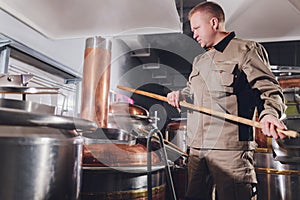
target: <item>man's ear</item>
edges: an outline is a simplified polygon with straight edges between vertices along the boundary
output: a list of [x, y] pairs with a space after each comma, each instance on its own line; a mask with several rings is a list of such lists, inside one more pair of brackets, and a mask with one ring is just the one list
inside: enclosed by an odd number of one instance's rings
[[219, 22], [217, 18], [216, 17], [212, 17], [214, 18], [211, 18], [211, 24], [214, 30], [218, 30], [219, 26]]

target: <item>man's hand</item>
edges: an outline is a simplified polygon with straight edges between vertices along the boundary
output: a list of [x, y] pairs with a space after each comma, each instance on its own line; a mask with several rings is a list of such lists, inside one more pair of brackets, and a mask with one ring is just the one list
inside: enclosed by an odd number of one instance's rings
[[178, 108], [180, 107], [179, 103], [180, 93], [179, 91], [174, 91], [169, 93], [168, 92], [167, 97], [168, 103], [173, 106], [177, 108]]
[[267, 136], [273, 137], [274, 139], [278, 139], [278, 137], [281, 139], [286, 138], [284, 137], [288, 137], [282, 133], [276, 131], [277, 128], [284, 130], [288, 129], [286, 127], [279, 119], [272, 115], [265, 115], [260, 121], [260, 122], [262, 126], [262, 132]]

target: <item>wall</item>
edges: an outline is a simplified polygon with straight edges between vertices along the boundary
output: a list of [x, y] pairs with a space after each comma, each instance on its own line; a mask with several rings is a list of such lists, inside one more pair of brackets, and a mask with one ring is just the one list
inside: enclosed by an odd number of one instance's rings
[[139, 60], [133, 57], [130, 57], [130, 49], [126, 44], [121, 38], [114, 38], [116, 39], [112, 39], [112, 46], [111, 73], [111, 90], [112, 90], [117, 92], [117, 88], [116, 90], [117, 85], [122, 85], [126, 84], [128, 87], [128, 84], [132, 86], [132, 81], [135, 81], [135, 78], [127, 78], [128, 74], [130, 74], [130, 70], [135, 68], [135, 67], [140, 65], [141, 63]]
[[81, 38], [82, 39], [60, 40], [52, 40], [42, 35], [28, 26], [22, 23], [13, 17], [2, 10], [0, 10], [0, 21], [1, 27], [0, 32], [5, 35], [49, 57], [63, 64], [77, 72], [82, 72], [83, 62], [83, 55], [85, 44], [85, 39]]

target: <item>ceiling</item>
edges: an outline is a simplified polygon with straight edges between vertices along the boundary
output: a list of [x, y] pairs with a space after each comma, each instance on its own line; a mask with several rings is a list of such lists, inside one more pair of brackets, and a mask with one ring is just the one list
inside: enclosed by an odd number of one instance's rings
[[18, 19], [42, 34], [47, 37], [52, 39], [83, 38], [99, 35], [103, 37], [109, 37], [121, 35], [147, 34], [160, 33], [169, 33], [180, 32], [181, 28], [179, 18], [174, 0], [121, 0], [90, 0], [86, 1], [78, 0], [31, 0], [31, 2], [19, 0], [0, 0], [0, 8]]
[[[108, 1], [102, 0], [91, 0], [87, 1], [77, 0], [31, 0], [30, 2], [18, 0], [0, 0], [0, 8], [6, 11], [42, 34], [52, 39], [80, 38], [84, 38], [96, 35], [107, 37], [125, 35], [162, 34], [160, 33], [179, 33], [183, 30], [187, 35], [191, 34], [189, 30], [189, 22], [187, 18], [187, 14], [191, 8], [201, 1], [201, 0], [126, 0], [112, 0]], [[234, 30], [239, 38], [252, 39], [258, 41], [273, 41], [296, 40], [300, 39], [300, 0], [265, 0], [261, 1], [253, 0], [214, 0], [224, 8], [227, 24], [227, 30], [230, 31]], [[181, 29], [180, 18], [183, 25]]]
[[300, 0], [265, 0], [261, 1], [253, 0], [214, 0], [217, 2], [224, 8], [225, 16], [226, 16], [227, 30], [230, 31], [234, 30], [237, 34], [237, 36], [243, 38], [250, 39], [262, 42], [279, 41], [296, 40], [300, 40]]

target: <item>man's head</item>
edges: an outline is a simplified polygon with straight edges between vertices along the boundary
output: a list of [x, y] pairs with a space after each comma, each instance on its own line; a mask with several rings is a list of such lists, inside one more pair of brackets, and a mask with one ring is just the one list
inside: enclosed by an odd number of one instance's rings
[[193, 36], [201, 46], [205, 48], [209, 48], [216, 44], [219, 40], [221, 35], [225, 32], [225, 17], [223, 9], [217, 4], [213, 2], [202, 2], [194, 7], [189, 13], [189, 17], [192, 33], [193, 31]]

